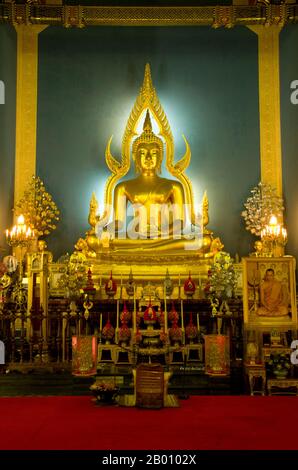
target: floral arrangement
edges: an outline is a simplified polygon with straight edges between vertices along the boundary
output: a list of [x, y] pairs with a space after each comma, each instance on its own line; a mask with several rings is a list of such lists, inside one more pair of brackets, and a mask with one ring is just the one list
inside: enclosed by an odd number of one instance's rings
[[108, 381], [107, 382], [103, 381], [99, 382], [100, 381], [96, 381], [93, 385], [90, 386], [90, 390], [95, 398], [97, 403], [97, 404], [104, 405], [111, 405], [115, 404], [115, 399], [116, 397], [119, 393], [119, 387], [116, 386], [114, 382]]
[[270, 359], [267, 364], [268, 364], [268, 368], [270, 373], [271, 373], [277, 377], [281, 377], [283, 378], [287, 377], [291, 367], [290, 356], [289, 354], [283, 353], [275, 353], [270, 355]]
[[249, 197], [244, 205], [245, 209], [241, 214], [245, 221], [246, 225], [246, 229], [256, 236], [260, 236], [262, 231], [266, 225], [268, 225], [270, 218], [273, 214], [277, 217], [277, 219], [281, 218], [284, 209], [282, 198], [277, 195], [275, 189], [268, 184], [262, 183], [261, 182], [251, 190], [251, 196]]
[[113, 391], [117, 391], [118, 389], [114, 383], [112, 382], [107, 382], [101, 381], [103, 382], [96, 382], [90, 386], [90, 390], [93, 391], [98, 392]]
[[188, 324], [185, 328], [185, 333], [187, 338], [191, 341], [198, 337], [198, 330], [197, 326], [193, 324], [193, 315], [194, 314], [190, 313], [190, 319]]
[[171, 340], [175, 342], [177, 342], [182, 341], [183, 337], [182, 329], [179, 327], [177, 321], [174, 321], [174, 322], [169, 330], [169, 335]]
[[212, 303], [219, 304], [215, 301], [219, 299], [226, 300], [232, 297], [235, 288], [237, 283], [237, 274], [234, 267], [232, 259], [228, 253], [221, 251], [214, 256], [214, 261], [208, 273], [208, 279], [207, 283], [205, 287], [205, 291], [209, 297]]
[[157, 314], [154, 308], [152, 307], [151, 302], [150, 302], [148, 307], [146, 309], [143, 316], [144, 322], [153, 323], [157, 320]]
[[168, 314], [168, 319], [171, 323], [178, 322], [179, 318], [179, 315], [175, 308], [174, 302], [172, 302], [172, 306], [171, 309]]
[[129, 328], [125, 322], [124, 321], [120, 328], [118, 332], [118, 340], [122, 342], [128, 342], [131, 336], [131, 332]]
[[115, 330], [112, 324], [111, 323], [109, 317], [105, 325], [102, 330], [102, 337], [106, 340], [112, 340], [114, 336], [115, 332]]
[[127, 308], [126, 303], [124, 300], [124, 305], [123, 310], [120, 315], [120, 321], [127, 324], [129, 322], [131, 318], [131, 314]]

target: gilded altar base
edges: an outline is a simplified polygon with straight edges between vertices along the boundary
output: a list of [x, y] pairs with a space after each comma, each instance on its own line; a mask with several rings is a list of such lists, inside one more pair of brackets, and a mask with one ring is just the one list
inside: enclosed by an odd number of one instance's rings
[[[192, 298], [197, 299], [204, 298], [204, 290], [212, 260], [210, 259], [198, 259], [194, 256], [192, 257], [174, 256], [153, 256], [145, 255], [142, 260], [133, 256], [130, 258], [126, 255], [125, 259], [121, 259], [119, 255], [110, 255], [103, 258], [97, 258], [92, 260], [88, 260], [83, 263], [86, 273], [90, 267], [92, 274], [92, 279], [96, 288], [96, 298], [105, 299], [109, 298], [105, 291], [105, 285], [112, 273], [113, 279], [117, 285], [117, 291], [113, 299], [126, 299], [133, 298], [133, 294], [128, 295], [127, 290], [127, 284], [131, 275], [136, 288], [135, 293], [136, 299], [153, 300], [164, 299], [164, 285], [167, 274], [167, 271], [173, 287], [172, 293], [166, 299], [187, 299], [183, 287], [184, 283], [188, 278], [190, 273], [192, 279], [196, 285], [196, 290]], [[69, 265], [62, 263], [53, 263], [49, 265], [50, 279], [50, 295], [64, 296], [67, 288], [62, 288], [61, 284], [59, 280], [67, 271]]]
[[168, 271], [169, 276], [173, 284], [173, 291], [169, 297], [172, 299], [187, 299], [182, 286], [191, 272], [191, 277], [197, 287], [192, 299], [198, 299], [204, 297], [203, 287], [206, 283], [211, 262], [207, 260], [190, 259], [190, 257], [176, 256], [143, 256], [142, 260], [132, 255], [130, 259], [126, 254], [126, 260], [122, 259], [119, 255], [109, 255], [104, 260], [97, 259], [88, 264], [92, 271], [93, 280], [95, 285], [100, 287], [97, 295], [101, 298], [107, 298], [104, 287], [110, 276], [111, 272], [114, 280], [117, 284], [117, 292], [114, 298], [128, 299], [133, 297], [128, 295], [126, 287], [131, 272], [136, 286], [136, 291], [135, 295], [137, 299], [143, 298], [145, 299], [154, 298], [164, 300], [164, 282]]

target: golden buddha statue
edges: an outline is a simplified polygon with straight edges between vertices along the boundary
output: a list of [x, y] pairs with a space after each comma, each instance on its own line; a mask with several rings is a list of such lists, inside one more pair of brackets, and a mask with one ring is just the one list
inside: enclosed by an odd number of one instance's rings
[[[114, 194], [114, 211], [116, 234], [122, 229], [126, 221], [127, 205], [131, 204], [134, 211], [134, 220], [133, 225], [134, 233], [139, 235], [136, 240], [142, 239], [145, 243], [144, 247], [156, 245], [157, 239], [164, 235], [168, 242], [168, 237], [173, 235], [174, 226], [175, 222], [177, 227], [182, 228], [185, 217], [184, 211], [185, 201], [183, 186], [181, 182], [160, 177], [162, 159], [163, 155], [163, 141], [153, 133], [149, 111], [147, 111], [142, 134], [133, 143], [132, 155], [138, 177], [120, 183], [116, 186]], [[124, 241], [116, 237], [113, 241], [114, 249], [121, 246], [136, 246], [133, 239]]]
[[[214, 240], [211, 232], [205, 228], [209, 221], [207, 193], [203, 198], [201, 216], [195, 215], [191, 182], [184, 173], [190, 162], [190, 148], [185, 138], [186, 150], [185, 156], [174, 165], [174, 143], [168, 122], [152, 84], [150, 68], [147, 63], [143, 86], [132, 111], [123, 138], [121, 162], [113, 157], [110, 150], [111, 138], [106, 148], [106, 162], [112, 173], [106, 185], [105, 200], [105, 209], [102, 215], [98, 215], [98, 204], [94, 194], [90, 202], [89, 223], [92, 227], [87, 233], [86, 242], [88, 247], [87, 254], [91, 256], [106, 252], [123, 254], [132, 251], [136, 256], [145, 252], [181, 254], [196, 254], [202, 257], [212, 257], [223, 246], [218, 238]], [[166, 168], [175, 179], [161, 177], [161, 171], [164, 154], [166, 152]], [[131, 161], [134, 161], [136, 177], [118, 182], [129, 172]], [[152, 131], [152, 115], [160, 130], [159, 137]], [[137, 138], [137, 126], [144, 115], [143, 131]]]

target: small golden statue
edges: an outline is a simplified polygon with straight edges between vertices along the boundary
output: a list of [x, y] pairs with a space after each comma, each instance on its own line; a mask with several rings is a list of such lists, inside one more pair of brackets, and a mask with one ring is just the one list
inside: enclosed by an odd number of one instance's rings
[[264, 251], [263, 242], [260, 240], [256, 240], [254, 244], [254, 252], [249, 255], [252, 257], [261, 257], [265, 256]]
[[48, 258], [48, 263], [52, 263], [53, 261], [53, 254], [49, 251], [48, 250], [47, 244], [45, 240], [38, 240], [37, 244], [38, 252], [41, 254], [46, 254]]
[[[189, 144], [183, 135], [186, 146], [186, 153], [178, 162], [174, 164], [174, 141], [167, 118], [162, 108], [152, 83], [149, 64], [146, 64], [144, 82], [128, 121], [122, 142], [122, 160], [120, 161], [113, 157], [110, 150], [111, 138], [106, 149], [106, 162], [112, 173], [106, 185], [104, 210], [102, 215], [98, 214], [98, 203], [94, 194], [92, 195], [88, 220], [91, 228], [87, 233], [86, 239], [89, 255], [96, 254], [117, 253], [121, 256], [132, 252], [134, 256], [142, 256], [147, 252], [155, 255], [162, 254], [196, 255], [203, 258], [211, 258], [223, 246], [218, 238], [214, 240], [212, 234], [206, 227], [209, 221], [209, 205], [206, 192], [203, 197], [201, 215], [196, 214], [194, 208], [192, 184], [184, 172], [189, 165], [191, 156]], [[134, 162], [136, 177], [118, 182], [122, 178], [128, 173], [132, 161]], [[164, 154], [166, 153], [166, 167], [173, 179], [162, 177], [161, 171]], [[143, 131], [136, 139], [138, 125], [144, 115]], [[153, 132], [152, 117], [159, 128], [161, 138]], [[128, 219], [128, 211], [132, 208], [132, 217]]]

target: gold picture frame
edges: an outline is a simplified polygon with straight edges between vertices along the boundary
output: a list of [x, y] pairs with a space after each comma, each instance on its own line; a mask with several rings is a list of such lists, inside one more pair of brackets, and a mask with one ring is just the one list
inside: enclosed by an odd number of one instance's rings
[[67, 271], [67, 267], [65, 264], [61, 263], [51, 263], [49, 266], [49, 292], [50, 296], [63, 297], [64, 299], [67, 295], [67, 287], [65, 286], [61, 286], [60, 281], [61, 277], [66, 275]]
[[296, 283], [295, 278], [295, 270], [296, 262], [294, 257], [290, 256], [279, 257], [281, 258], [255, 257], [243, 258], [243, 301], [244, 323], [247, 329], [271, 329], [275, 327], [282, 330], [293, 329], [297, 329]]

